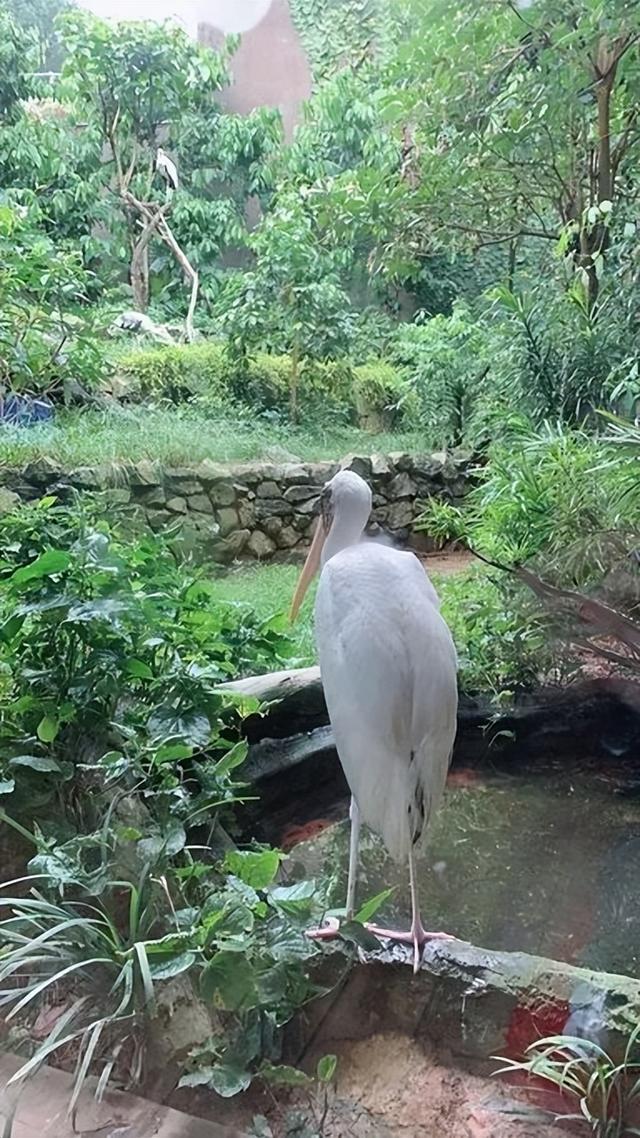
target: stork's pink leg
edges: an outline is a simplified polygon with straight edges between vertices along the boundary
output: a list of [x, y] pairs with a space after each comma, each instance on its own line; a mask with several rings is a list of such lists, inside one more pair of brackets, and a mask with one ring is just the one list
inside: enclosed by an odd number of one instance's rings
[[453, 939], [450, 935], [442, 932], [429, 932], [425, 930], [421, 920], [413, 852], [411, 851], [409, 857], [409, 865], [412, 908], [412, 923], [409, 931], [402, 931], [382, 928], [376, 925], [366, 923], [365, 927], [377, 937], [414, 945], [413, 966], [414, 974], [418, 972], [420, 967], [424, 945], [431, 940], [449, 940]]
[[[360, 828], [360, 813], [354, 797], [352, 796], [350, 804], [350, 819], [351, 823], [346, 908], [346, 921], [352, 921], [354, 916], [357, 878], [357, 863]], [[339, 936], [340, 922], [335, 918], [326, 918], [325, 923], [322, 927], [307, 930], [306, 934], [309, 938], [319, 940], [331, 940]]]

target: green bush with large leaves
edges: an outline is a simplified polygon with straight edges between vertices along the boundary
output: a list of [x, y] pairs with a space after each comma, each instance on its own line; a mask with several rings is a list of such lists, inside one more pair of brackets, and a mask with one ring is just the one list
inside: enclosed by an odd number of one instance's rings
[[277, 881], [281, 855], [262, 846], [234, 849], [220, 826], [234, 827], [233, 806], [246, 798], [247, 788], [237, 779], [248, 750], [239, 733], [244, 715], [258, 710], [257, 702], [219, 691], [218, 683], [238, 673], [278, 665], [287, 646], [280, 621], [258, 620], [247, 606], [216, 602], [216, 585], [178, 565], [168, 547], [153, 535], [125, 541], [117, 525], [104, 520], [100, 502], [65, 507], [46, 498], [0, 520], [3, 556], [0, 566], [0, 652], [3, 821], [35, 847], [17, 897], [10, 881], [0, 892], [0, 997], [12, 1020], [29, 1025], [55, 989], [68, 997], [60, 1017], [15, 1077], [27, 1077], [54, 1053], [72, 1047], [78, 1056], [72, 1106], [88, 1073], [97, 1071], [101, 1091], [114, 1071], [133, 1083], [141, 1078], [144, 1050], [162, 1024], [163, 991], [179, 976], [210, 1011], [213, 1026], [206, 1063], [195, 1058], [187, 1079], [230, 1095], [246, 1087], [265, 1056], [277, 1060], [278, 1029], [311, 992], [305, 961], [314, 951], [302, 929], [321, 902], [314, 884]]
[[79, 381], [93, 387], [104, 373], [104, 358], [97, 339], [96, 321], [84, 304], [91, 275], [84, 269], [80, 253], [62, 253], [38, 226], [38, 209], [33, 205], [21, 205], [14, 201], [0, 204], [0, 383], [5, 390], [34, 393], [60, 393], [68, 379]]

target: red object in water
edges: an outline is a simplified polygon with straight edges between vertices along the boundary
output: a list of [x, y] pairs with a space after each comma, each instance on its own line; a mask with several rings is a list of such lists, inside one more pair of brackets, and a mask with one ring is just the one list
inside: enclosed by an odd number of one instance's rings
[[447, 778], [447, 785], [458, 787], [466, 787], [478, 784], [481, 780], [479, 772], [471, 768], [465, 768], [457, 770], [450, 771]]
[[[523, 1059], [528, 1047], [540, 1040], [548, 1037], [563, 1034], [571, 1009], [566, 1001], [555, 1003], [540, 1003], [536, 1005], [519, 1005], [513, 1010], [506, 1032], [506, 1056], [518, 1060]], [[561, 1115], [568, 1112], [570, 1104], [562, 1094], [548, 1082], [541, 1078], [533, 1077], [523, 1072], [513, 1072], [507, 1076], [510, 1084], [532, 1093], [531, 1098], [537, 1105]]]
[[317, 819], [301, 825], [292, 825], [287, 827], [282, 834], [280, 841], [280, 847], [286, 852], [290, 851], [293, 847], [302, 842], [316, 837], [325, 830], [332, 824], [330, 820], [324, 819]]
[[568, 1002], [563, 1001], [558, 1003], [542, 1003], [535, 1005], [518, 1005], [512, 1013], [506, 1033], [507, 1054], [511, 1057], [521, 1059], [530, 1045], [542, 1038], [562, 1034], [570, 1014]]

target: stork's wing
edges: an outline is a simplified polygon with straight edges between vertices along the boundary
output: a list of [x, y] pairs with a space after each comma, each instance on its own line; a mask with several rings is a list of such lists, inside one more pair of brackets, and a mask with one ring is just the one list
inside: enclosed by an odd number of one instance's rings
[[457, 704], [456, 656], [450, 633], [433, 602], [434, 591], [415, 558], [366, 545], [337, 555], [324, 568], [316, 602], [316, 631], [324, 689], [339, 755], [348, 781], [365, 821], [382, 836], [391, 854], [399, 860], [406, 858], [411, 844], [420, 838], [441, 798], [455, 733]]

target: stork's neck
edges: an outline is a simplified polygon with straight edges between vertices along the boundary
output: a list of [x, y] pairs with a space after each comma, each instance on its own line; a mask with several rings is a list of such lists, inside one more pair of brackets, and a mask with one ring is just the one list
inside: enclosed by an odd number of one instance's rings
[[366, 518], [364, 524], [361, 518], [335, 515], [330, 530], [323, 547], [322, 560], [323, 565], [334, 556], [344, 549], [359, 542], [365, 529]]

